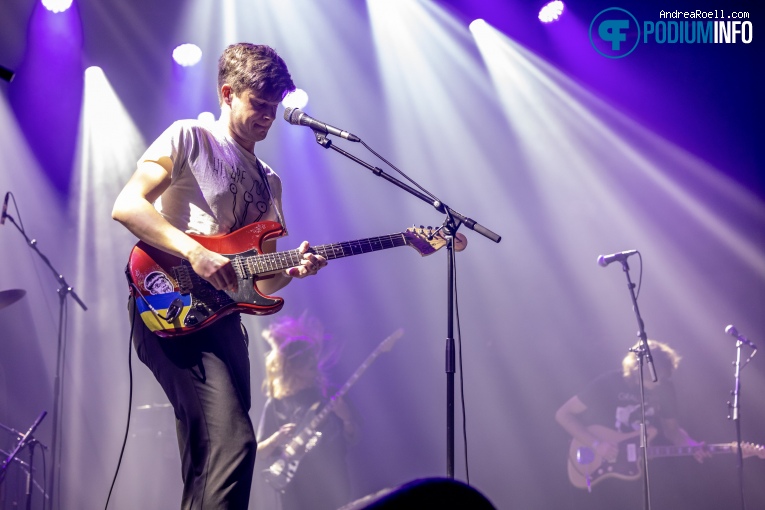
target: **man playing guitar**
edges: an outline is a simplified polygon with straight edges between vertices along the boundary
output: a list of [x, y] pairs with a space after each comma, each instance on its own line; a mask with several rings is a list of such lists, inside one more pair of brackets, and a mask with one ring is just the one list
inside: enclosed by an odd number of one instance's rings
[[[285, 62], [269, 46], [240, 43], [227, 47], [219, 61], [217, 90], [221, 109], [220, 120], [210, 125], [196, 120], [177, 121], [156, 139], [140, 159], [138, 167], [117, 198], [111, 215], [144, 243], [190, 263], [194, 275], [208, 282], [215, 290], [237, 292], [239, 283], [230, 259], [210, 249], [189, 235], [214, 236], [229, 234], [255, 222], [278, 222], [286, 233], [281, 206], [281, 182], [277, 174], [254, 154], [255, 144], [265, 139], [276, 116], [277, 108], [286, 93], [295, 89]], [[177, 318], [181, 304], [172, 303], [157, 311], [145, 294], [166, 292], [171, 275], [152, 273], [139, 275], [141, 286], [130, 280], [133, 341], [138, 357], [150, 368], [175, 409], [184, 483], [182, 508], [247, 508], [256, 450], [255, 434], [248, 413], [250, 406], [249, 364], [247, 338], [237, 313], [232, 313], [198, 331], [191, 332], [180, 339], [164, 338], [148, 328], [138, 316], [148, 306], [153, 314], [169, 323]], [[312, 275], [327, 264], [324, 257], [311, 253], [307, 242], [301, 243], [299, 263], [256, 283], [263, 294], [270, 294], [285, 286], [292, 279]], [[265, 239], [261, 250], [265, 252], [276, 251], [276, 239]], [[205, 317], [204, 304], [200, 304], [199, 315]]]
[[[629, 460], [632, 471], [622, 474], [619, 478], [632, 480], [639, 476], [639, 464], [634, 457], [638, 452], [632, 447], [639, 442], [641, 415], [638, 379], [639, 373], [636, 356], [630, 352], [622, 359], [622, 370], [609, 372], [592, 381], [583, 391], [567, 400], [556, 412], [555, 419], [574, 439], [574, 443], [581, 447], [571, 453], [569, 460], [569, 478], [576, 487], [588, 487], [599, 479], [619, 475], [609, 465], [619, 460]], [[672, 373], [677, 368], [680, 358], [674, 350], [666, 344], [650, 339], [649, 344], [659, 381], [654, 383], [645, 370], [644, 383], [646, 402], [646, 418], [649, 436], [673, 445], [692, 447], [693, 456], [700, 462], [711, 455], [703, 448], [704, 444], [696, 441], [680, 425], [677, 418], [677, 399], [672, 381]], [[619, 504], [618, 508], [626, 508], [624, 498], [623, 487], [619, 487], [615, 499], [607, 505]], [[601, 493], [596, 499], [603, 500], [608, 499], [607, 490], [603, 485], [592, 491]], [[631, 451], [625, 452], [623, 443], [630, 443]], [[636, 505], [642, 504], [638, 495]]]

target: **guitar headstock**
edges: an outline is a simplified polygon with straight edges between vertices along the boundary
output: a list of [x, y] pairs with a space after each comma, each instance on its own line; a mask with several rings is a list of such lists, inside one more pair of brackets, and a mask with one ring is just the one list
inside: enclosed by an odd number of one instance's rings
[[[430, 227], [421, 227], [409, 227], [403, 234], [408, 245], [412, 247], [416, 250], [423, 256], [430, 255], [445, 246], [447, 242], [441, 231]], [[454, 240], [454, 249], [458, 252], [464, 250], [467, 245], [467, 239], [462, 233], [456, 233]]]
[[742, 451], [742, 455], [745, 459], [747, 457], [754, 456], [758, 457], [761, 459], [765, 459], [765, 446], [747, 442], [742, 442], [741, 445]]
[[[742, 451], [742, 455], [744, 458], [751, 457], [758, 457], [761, 459], [765, 459], [765, 446], [748, 442], [742, 442], [741, 445]], [[737, 448], [737, 442], [732, 442], [724, 444], [729, 447], [734, 454]]]

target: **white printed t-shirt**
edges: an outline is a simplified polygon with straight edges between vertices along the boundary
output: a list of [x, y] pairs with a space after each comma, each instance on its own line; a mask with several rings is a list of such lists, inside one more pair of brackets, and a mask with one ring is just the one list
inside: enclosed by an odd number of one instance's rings
[[252, 153], [245, 150], [229, 135], [227, 126], [219, 121], [212, 123], [204, 123], [197, 120], [183, 120], [175, 122], [157, 138], [138, 161], [157, 161], [164, 156], [172, 160], [171, 184], [154, 204], [156, 208], [169, 223], [184, 232], [205, 235], [228, 234], [250, 223], [269, 220], [279, 222], [286, 229], [281, 208], [281, 180], [275, 172]]

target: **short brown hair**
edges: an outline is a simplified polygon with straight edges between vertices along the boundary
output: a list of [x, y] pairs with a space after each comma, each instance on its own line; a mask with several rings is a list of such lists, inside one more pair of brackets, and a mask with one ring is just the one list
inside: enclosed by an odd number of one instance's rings
[[223, 103], [221, 89], [224, 84], [229, 84], [236, 96], [247, 89], [256, 91], [261, 98], [270, 101], [281, 101], [287, 93], [293, 91], [295, 87], [285, 62], [272, 48], [266, 45], [257, 45], [249, 43], [237, 43], [227, 47], [219, 59], [218, 70], [218, 88], [219, 104]]

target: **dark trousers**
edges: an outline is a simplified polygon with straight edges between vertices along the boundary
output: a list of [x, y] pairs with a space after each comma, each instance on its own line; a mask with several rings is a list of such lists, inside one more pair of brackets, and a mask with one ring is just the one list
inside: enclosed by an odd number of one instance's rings
[[[242, 510], [247, 509], [252, 480], [256, 450], [255, 433], [248, 413], [251, 405], [250, 377], [247, 338], [238, 314], [225, 317], [204, 329], [189, 335], [168, 339], [160, 338], [147, 329], [136, 312], [133, 343], [139, 358], [153, 373], [174, 408], [177, 434], [181, 458], [184, 487], [181, 508], [185, 510], [231, 509]], [[130, 313], [135, 309], [131, 300]]]

